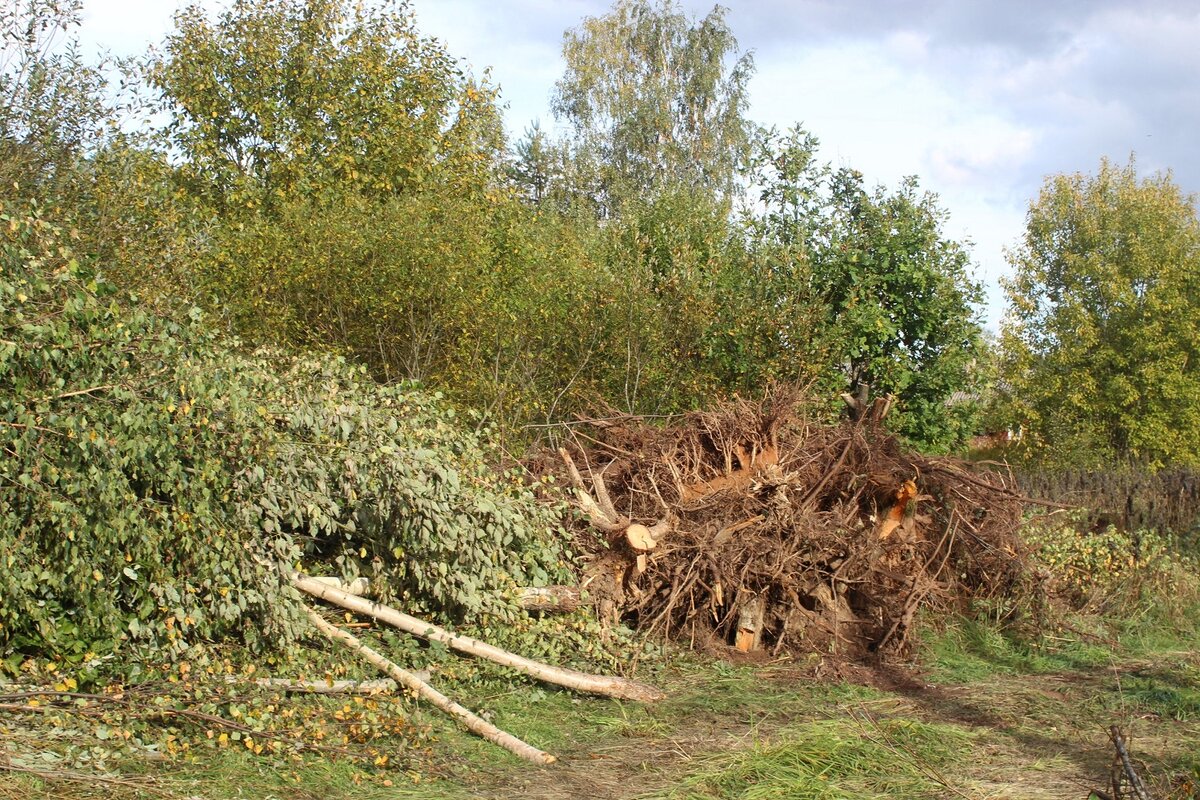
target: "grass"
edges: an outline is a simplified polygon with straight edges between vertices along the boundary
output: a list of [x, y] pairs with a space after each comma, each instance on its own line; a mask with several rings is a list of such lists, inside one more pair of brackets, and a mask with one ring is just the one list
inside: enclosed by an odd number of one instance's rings
[[643, 705], [583, 697], [530, 685], [476, 686], [461, 699], [513, 733], [560, 756], [559, 765], [534, 768], [464, 732], [431, 711], [412, 706], [411, 725], [429, 732], [396, 758], [414, 769], [373, 770], [315, 757], [296, 763], [226, 749], [162, 764], [149, 762], [121, 764], [122, 784], [95, 784], [0, 775], [0, 800], [178, 798], [292, 800], [465, 800], [469, 798], [639, 798], [643, 800], [766, 800], [770, 798], [881, 798], [1086, 796], [1085, 786], [1102, 786], [1111, 754], [1104, 732], [1108, 723], [1130, 726], [1136, 757], [1156, 776], [1197, 774], [1200, 764], [1200, 661], [1177, 641], [1168, 655], [1131, 661], [1126, 654], [1108, 652], [1104, 664], [1087, 642], [1025, 643], [998, 628], [959, 619], [924, 641], [922, 656], [931, 684], [887, 691], [860, 685], [812, 680], [810, 662], [739, 667], [682, 653], [657, 669], [653, 679], [669, 693], [663, 703]]
[[667, 699], [652, 706], [584, 697], [499, 676], [446, 688], [466, 705], [528, 742], [559, 755], [558, 765], [533, 768], [415, 703], [403, 707], [412, 737], [394, 739], [396, 768], [378, 769], [310, 756], [298, 761], [254, 755], [239, 749], [204, 749], [163, 762], [130, 760], [109, 766], [116, 783], [0, 774], [0, 800], [175, 798], [293, 800], [466, 800], [470, 798], [622, 798], [648, 800], [766, 800], [770, 798], [1085, 797], [1087, 788], [1104, 785], [1111, 756], [1106, 726], [1119, 723], [1130, 733], [1132, 749], [1162, 797], [1187, 798], [1172, 776], [1189, 776], [1200, 784], [1200, 657], [1195, 619], [1179, 603], [1116, 620], [1067, 618], [1058, 633], [1027, 640], [994, 623], [956, 618], [923, 635], [915, 677], [900, 682], [878, 681], [889, 689], [812, 679], [819, 659], [741, 666], [677, 651], [642, 676], [666, 690]]
[[969, 735], [961, 729], [906, 720], [874, 721], [850, 714], [844, 718], [820, 720], [782, 728], [771, 737], [732, 752], [712, 754], [693, 767], [689, 774], [671, 788], [646, 795], [647, 800], [702, 800], [708, 798], [738, 798], [742, 800], [824, 799], [903, 797], [943, 797], [950, 785], [940, 770], [963, 759]]

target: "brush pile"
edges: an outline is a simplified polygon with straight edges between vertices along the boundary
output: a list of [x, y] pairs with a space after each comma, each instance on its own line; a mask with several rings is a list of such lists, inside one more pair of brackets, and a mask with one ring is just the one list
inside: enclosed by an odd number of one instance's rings
[[580, 512], [573, 529], [576, 548], [586, 559], [583, 587], [607, 622], [623, 619], [643, 629], [689, 640], [693, 646], [732, 645], [741, 651], [835, 653], [847, 658], [904, 651], [916, 611], [925, 606], [961, 605], [973, 599], [1011, 597], [1031, 589], [1022, 544], [1016, 533], [1023, 499], [998, 472], [977, 472], [956, 459], [926, 457], [906, 450], [880, 424], [889, 404], [881, 399], [838, 425], [816, 424], [798, 395], [777, 392], [760, 404], [739, 400], [659, 428], [638, 417], [610, 417], [568, 425], [558, 454], [544, 454], [536, 464], [571, 485]]

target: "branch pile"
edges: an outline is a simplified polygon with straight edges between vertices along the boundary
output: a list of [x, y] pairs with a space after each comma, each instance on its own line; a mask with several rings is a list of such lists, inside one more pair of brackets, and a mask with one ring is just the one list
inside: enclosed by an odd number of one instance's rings
[[976, 473], [965, 462], [910, 453], [879, 424], [889, 405], [882, 399], [839, 426], [811, 422], [798, 395], [778, 393], [759, 404], [741, 400], [683, 417], [677, 424], [658, 428], [639, 417], [614, 417], [571, 425], [558, 455], [543, 454], [533, 466], [572, 486], [580, 513], [573, 529], [577, 549], [587, 555], [584, 586], [606, 620], [626, 619], [639, 627], [703, 645], [720, 641], [743, 650], [835, 652], [853, 658], [872, 652], [902, 652], [918, 609], [1023, 593], [1029, 585], [1017, 528], [1023, 500], [996, 472]]

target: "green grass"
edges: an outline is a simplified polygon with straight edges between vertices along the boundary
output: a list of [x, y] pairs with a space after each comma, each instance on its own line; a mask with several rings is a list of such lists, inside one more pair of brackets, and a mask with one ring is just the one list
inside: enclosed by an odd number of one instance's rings
[[921, 662], [934, 682], [958, 684], [981, 681], [996, 675], [1018, 675], [1096, 669], [1111, 663], [1113, 655], [1109, 649], [1087, 641], [1078, 636], [1044, 637], [1031, 641], [1006, 630], [994, 623], [964, 618], [943, 625], [940, 630], [927, 629], [920, 647]]
[[949, 784], [941, 770], [965, 757], [969, 736], [963, 730], [945, 725], [933, 725], [907, 720], [876, 721], [850, 715], [841, 719], [818, 720], [784, 728], [771, 737], [731, 752], [716, 754], [705, 759], [672, 788], [645, 796], [662, 800], [724, 798], [744, 800], [866, 798], [897, 797], [943, 797]]

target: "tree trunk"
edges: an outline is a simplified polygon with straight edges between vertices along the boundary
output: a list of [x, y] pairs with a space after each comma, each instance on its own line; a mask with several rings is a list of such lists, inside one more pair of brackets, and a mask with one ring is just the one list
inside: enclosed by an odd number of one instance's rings
[[504, 748], [526, 760], [538, 764], [549, 764], [556, 762], [556, 757], [538, 749], [503, 731], [474, 714], [469, 710], [445, 696], [413, 674], [405, 670], [363, 643], [351, 634], [329, 623], [311, 608], [306, 608], [309, 619], [319, 631], [327, 637], [353, 650], [397, 681], [461, 723], [469, 730], [487, 740]]
[[313, 596], [355, 612], [368, 616], [419, 637], [443, 643], [454, 649], [516, 669], [540, 680], [569, 688], [580, 692], [640, 701], [655, 701], [663, 698], [664, 694], [654, 687], [627, 679], [589, 674], [537, 662], [474, 639], [453, 634], [444, 629], [389, 607], [374, 603], [309, 578], [293, 575], [292, 582], [297, 588]]

